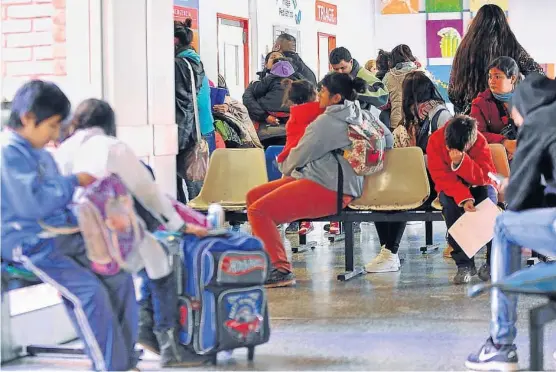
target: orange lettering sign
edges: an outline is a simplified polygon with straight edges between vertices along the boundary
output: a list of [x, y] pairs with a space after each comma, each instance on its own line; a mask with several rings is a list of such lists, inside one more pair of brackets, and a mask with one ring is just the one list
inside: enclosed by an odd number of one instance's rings
[[315, 8], [316, 20], [320, 22], [332, 24], [337, 25], [337, 7], [336, 5], [317, 0], [315, 4]]

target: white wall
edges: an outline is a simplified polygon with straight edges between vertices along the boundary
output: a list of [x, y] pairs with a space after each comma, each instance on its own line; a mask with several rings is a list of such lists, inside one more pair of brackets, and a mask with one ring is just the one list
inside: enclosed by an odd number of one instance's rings
[[[257, 53], [256, 63], [252, 61], [250, 67], [251, 78], [259, 68], [260, 57], [265, 55], [267, 50], [271, 50], [274, 42], [273, 26], [278, 25], [294, 27], [301, 31], [301, 36], [299, 52], [303, 59], [316, 73], [318, 65], [318, 44], [317, 33], [322, 32], [337, 36], [337, 45], [347, 47], [358, 60], [363, 63], [374, 55], [372, 33], [373, 26], [372, 11], [372, 0], [349, 0], [349, 4], [344, 0], [327, 0], [327, 2], [338, 6], [338, 25], [317, 22], [315, 18], [315, 0], [298, 0], [299, 8], [302, 12], [302, 19], [300, 25], [279, 16], [276, 0], [255, 0], [257, 20], [258, 29], [254, 29], [253, 19], [250, 20], [250, 43], [251, 53]], [[199, 28], [201, 48], [201, 56], [207, 72], [210, 78], [215, 80], [217, 75], [217, 13], [225, 14], [249, 19], [249, 0], [201, 0], [199, 14], [200, 24]]]
[[218, 77], [218, 67], [217, 56], [218, 52], [217, 33], [217, 14], [219, 13], [244, 18], [249, 18], [248, 0], [199, 0], [199, 23], [200, 53], [206, 72], [211, 80], [216, 82]]
[[[509, 16], [510, 24], [518, 40], [538, 63], [556, 63], [556, 49], [552, 46], [551, 41], [554, 34], [554, 14], [556, 14], [556, 0], [509, 0]], [[403, 43], [409, 45], [417, 58], [425, 64], [427, 60], [426, 49], [426, 13], [411, 15], [380, 15], [380, 0], [374, 0], [374, 49], [371, 54], [376, 55], [378, 49], [381, 48], [390, 50], [397, 45]], [[463, 9], [469, 9], [469, 0], [463, 0]], [[424, 2], [421, 2], [421, 11], [424, 11]], [[465, 13], [464, 18], [470, 16]]]

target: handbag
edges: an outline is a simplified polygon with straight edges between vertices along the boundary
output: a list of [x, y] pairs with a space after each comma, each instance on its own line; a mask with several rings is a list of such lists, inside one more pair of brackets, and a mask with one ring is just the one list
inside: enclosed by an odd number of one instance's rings
[[187, 58], [183, 58], [190, 71], [192, 87], [192, 93], [194, 109], [195, 126], [197, 141], [191, 149], [185, 154], [183, 164], [180, 164], [184, 169], [178, 169], [178, 174], [183, 174], [188, 181], [204, 181], [207, 171], [209, 159], [209, 149], [208, 144], [201, 134], [199, 114], [198, 109], [197, 94], [193, 69]]

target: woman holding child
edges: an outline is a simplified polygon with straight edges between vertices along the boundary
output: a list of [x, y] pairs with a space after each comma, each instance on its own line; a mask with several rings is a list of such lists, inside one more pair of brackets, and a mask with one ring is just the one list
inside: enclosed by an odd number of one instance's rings
[[[254, 188], [247, 194], [248, 217], [254, 235], [262, 240], [271, 258], [273, 270], [267, 283], [267, 287], [282, 287], [294, 285], [295, 280], [277, 225], [305, 218], [314, 218], [326, 216], [336, 212], [337, 204], [337, 170], [339, 161], [344, 174], [343, 193], [343, 202], [344, 206], [363, 193], [363, 177], [356, 174], [348, 162], [342, 157], [336, 158], [333, 152], [350, 146], [351, 142], [348, 137], [348, 124], [357, 125], [369, 119], [369, 113], [362, 110], [356, 101], [357, 93], [365, 91], [367, 85], [364, 81], [345, 74], [331, 73], [325, 77], [321, 83], [322, 87], [319, 93], [319, 107], [326, 111], [308, 125], [298, 144], [292, 148], [286, 158], [280, 165], [284, 178]], [[393, 138], [388, 129], [383, 125], [385, 135], [384, 140], [386, 149], [392, 148]]]

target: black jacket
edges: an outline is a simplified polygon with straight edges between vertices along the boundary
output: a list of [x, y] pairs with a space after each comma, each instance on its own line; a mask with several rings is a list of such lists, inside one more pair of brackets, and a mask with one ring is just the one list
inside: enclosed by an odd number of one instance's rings
[[315, 88], [317, 85], [317, 80], [315, 75], [311, 69], [306, 65], [298, 54], [294, 52], [288, 51], [283, 53], [284, 56], [292, 60], [292, 64], [296, 72], [301, 75], [304, 79], [309, 81], [314, 84]]
[[[183, 50], [177, 50], [175, 60], [175, 100], [176, 122], [178, 126], [178, 139], [179, 151], [188, 150], [196, 141], [195, 123], [192, 90], [191, 76], [189, 68], [183, 58], [177, 57]], [[204, 68], [202, 63], [188, 58], [188, 62], [191, 64], [194, 73], [196, 90], [198, 94], [205, 76]]]
[[555, 206], [551, 201], [556, 193], [556, 81], [539, 74], [532, 74], [525, 81], [518, 85], [512, 101], [513, 105], [524, 118], [524, 123], [519, 130], [517, 142], [518, 146], [512, 162], [510, 179], [505, 197], [509, 210], [518, 211], [549, 206]]
[[[256, 122], [264, 122], [271, 112], [280, 112], [289, 113], [289, 107], [283, 105], [283, 102], [285, 90], [281, 83], [285, 78], [268, 73], [261, 81], [252, 82], [246, 89], [243, 96], [243, 103], [247, 108], [251, 119]], [[297, 80], [300, 78], [295, 74], [289, 77], [291, 80]]]

